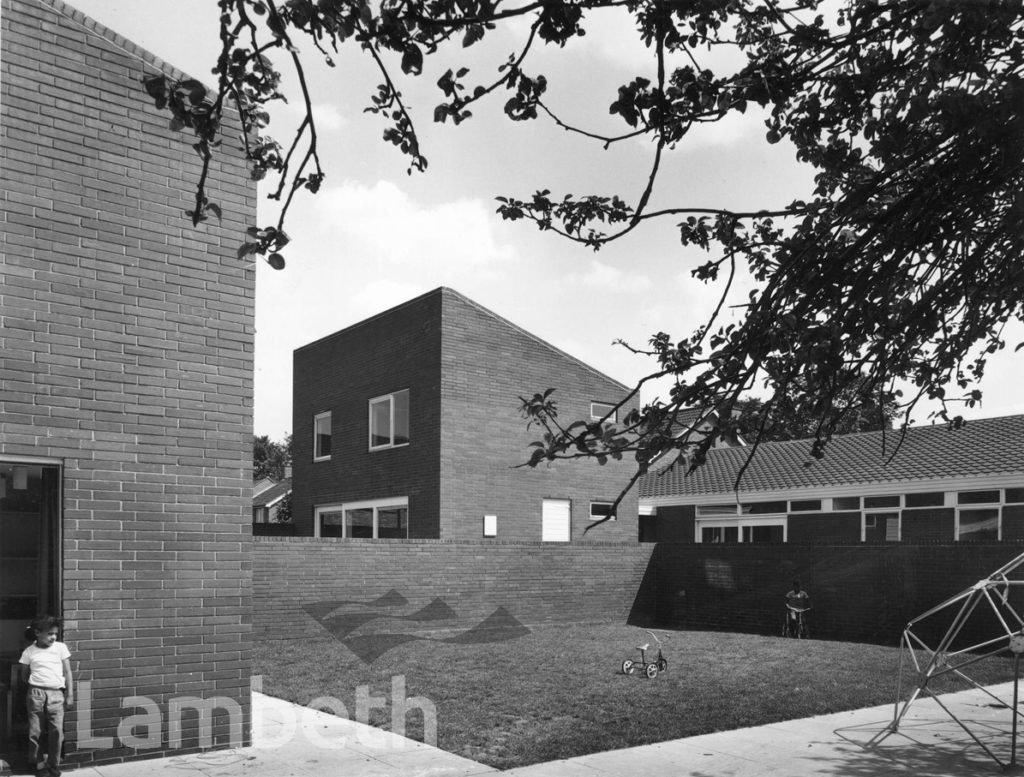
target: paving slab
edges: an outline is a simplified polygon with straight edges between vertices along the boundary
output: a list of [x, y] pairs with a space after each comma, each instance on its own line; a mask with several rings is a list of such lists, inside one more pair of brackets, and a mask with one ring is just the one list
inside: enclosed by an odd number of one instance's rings
[[[984, 777], [1003, 774], [1001, 766], [984, 748], [1005, 764], [1010, 761], [1011, 717], [1006, 704], [1012, 700], [1012, 682], [997, 686], [942, 696], [942, 702], [964, 723], [963, 727], [932, 699], [924, 698], [912, 704], [896, 732], [889, 729], [896, 708], [892, 704], [598, 753], [517, 768], [500, 774], [508, 777], [805, 777], [813, 774], [840, 777]], [[347, 774], [363, 777], [473, 777], [500, 773], [495, 769], [401, 736], [261, 694], [253, 693], [254, 746], [250, 747], [67, 770], [76, 777], [189, 777], [308, 777]]]

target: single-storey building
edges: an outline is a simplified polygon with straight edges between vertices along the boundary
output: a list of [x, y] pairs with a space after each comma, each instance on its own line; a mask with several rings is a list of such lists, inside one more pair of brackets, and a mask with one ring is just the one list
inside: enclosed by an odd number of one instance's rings
[[1024, 539], [1024, 415], [971, 420], [957, 429], [947, 423], [911, 428], [904, 434], [898, 430], [838, 435], [828, 445], [823, 459], [812, 458], [810, 441], [769, 442], [756, 446], [721, 447], [709, 451], [706, 464], [691, 472], [685, 461], [641, 478], [642, 540], [690, 543], [994, 541]]

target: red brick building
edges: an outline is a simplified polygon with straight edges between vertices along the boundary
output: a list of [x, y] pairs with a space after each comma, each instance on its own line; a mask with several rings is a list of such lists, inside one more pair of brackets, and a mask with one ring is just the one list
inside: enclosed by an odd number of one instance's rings
[[594, 460], [561, 461], [549, 466], [521, 467], [540, 432], [529, 428], [519, 411], [519, 398], [554, 386], [560, 420], [600, 417], [628, 394], [627, 388], [454, 291], [443, 287], [297, 350], [294, 357], [293, 518], [299, 535], [387, 539], [420, 538], [574, 542], [584, 541], [637, 542], [637, 499], [634, 490], [619, 503], [616, 518], [584, 533], [613, 503], [636, 467], [627, 460], [600, 466]]
[[[251, 643], [251, 439], [254, 270], [234, 254], [255, 214], [255, 190], [240, 154], [226, 143], [211, 175], [211, 199], [221, 204], [224, 217], [194, 228], [186, 217], [200, 165], [188, 135], [169, 130], [168, 115], [156, 111], [140, 80], [148, 74], [184, 75], [58, 0], [2, 0], [0, 7], [0, 223], [0, 693], [6, 703], [11, 666], [19, 657], [23, 628], [40, 611], [62, 615], [78, 684], [78, 709], [69, 722], [68, 760], [83, 763], [147, 757], [230, 744], [248, 738]], [[121, 739], [118, 725], [125, 717], [142, 713], [128, 697], [150, 699], [161, 726], [142, 741]], [[24, 750], [24, 732], [5, 715], [0, 724], [0, 759], [7, 761]], [[185, 702], [177, 735], [171, 710]]]

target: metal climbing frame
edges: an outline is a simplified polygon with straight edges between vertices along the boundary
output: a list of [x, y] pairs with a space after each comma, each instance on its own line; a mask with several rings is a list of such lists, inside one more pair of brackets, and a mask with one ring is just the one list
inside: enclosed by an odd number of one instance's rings
[[[1020, 654], [1024, 653], [1024, 617], [1010, 602], [1011, 591], [1024, 585], [1024, 553], [974, 585], [909, 622], [902, 635], [898, 687], [893, 720], [882, 735], [896, 732], [912, 704], [922, 696], [929, 696], [998, 764], [1005, 769], [1016, 766], [1016, 747], [1018, 720], [1021, 715], [1017, 705]], [[1011, 754], [1009, 763], [1003, 763], [970, 728], [965, 721], [958, 718], [929, 686], [935, 680], [942, 677], [959, 680], [981, 691], [1012, 712]], [[971, 666], [985, 659], [1009, 651], [1015, 658], [1015, 665], [1012, 703], [1000, 698], [970, 677], [967, 672]], [[951, 649], [974, 614], [989, 609], [999, 625], [999, 634], [978, 643]], [[952, 623], [935, 646], [928, 645], [915, 631], [924, 621], [942, 614], [952, 614]], [[908, 674], [913, 684], [913, 689], [906, 701], [901, 703]]]

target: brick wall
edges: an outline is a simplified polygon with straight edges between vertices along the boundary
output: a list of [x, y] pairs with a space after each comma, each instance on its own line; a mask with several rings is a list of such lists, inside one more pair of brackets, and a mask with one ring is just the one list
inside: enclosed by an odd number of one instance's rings
[[[642, 592], [642, 599], [656, 601], [656, 621], [663, 627], [772, 634], [781, 633], [785, 595], [796, 578], [812, 596], [812, 637], [897, 645], [906, 623], [964, 590], [1024, 552], [1024, 545], [1016, 543], [988, 544], [951, 543], [926, 545], [893, 544], [811, 545], [689, 545], [664, 543], [657, 545], [646, 582], [655, 590]], [[939, 617], [920, 632], [931, 639], [950, 622]], [[985, 616], [973, 623], [972, 635], [997, 626]], [[1015, 589], [1017, 611], [1024, 603], [1024, 592]]]
[[[410, 537], [438, 537], [439, 462], [440, 298], [427, 296], [294, 351], [293, 432], [293, 520], [298, 534], [312, 536], [314, 505], [405, 496], [409, 497]], [[368, 451], [368, 400], [403, 389], [410, 389], [410, 445], [376, 451]], [[313, 462], [313, 416], [328, 409], [332, 414], [332, 452], [329, 460]]]
[[[403, 618], [400, 629], [411, 634], [451, 629], [460, 634], [500, 615], [502, 624], [519, 623], [527, 627], [545, 623], [596, 622], [625, 622], [628, 618], [642, 619], [654, 604], [642, 597], [652, 589], [643, 584], [653, 546], [593, 543], [562, 545], [512, 542], [356, 540], [257, 537], [253, 543], [256, 639], [299, 639], [326, 635], [332, 626], [331, 616], [338, 608], [379, 615], [408, 616], [429, 606], [449, 612], [449, 617], [437, 619]], [[379, 621], [363, 625], [357, 634], [372, 634]], [[347, 637], [334, 627], [335, 637]], [[392, 621], [386, 631], [396, 630]]]
[[[637, 542], [637, 491], [630, 492], [619, 506], [617, 519], [588, 531], [591, 501], [614, 502], [635, 468], [628, 460], [601, 466], [594, 461], [563, 462], [534, 469], [516, 467], [529, 457], [529, 443], [539, 435], [536, 428], [529, 430], [519, 412], [519, 396], [556, 386], [561, 419], [589, 417], [590, 401], [617, 402], [626, 392], [621, 386], [448, 289], [439, 289], [297, 350], [294, 357], [294, 411], [293, 512], [297, 535], [313, 535], [314, 506], [404, 496], [409, 498], [409, 534], [411, 538], [479, 539], [485, 513], [498, 516], [498, 540], [541, 540], [541, 502], [546, 498], [571, 500], [572, 541]], [[402, 389], [410, 389], [410, 445], [391, 449], [368, 451], [368, 400]], [[328, 409], [332, 415], [332, 453], [329, 461], [313, 461], [313, 418]]]
[[[445, 290], [442, 381], [441, 504], [442, 538], [476, 539], [481, 536], [483, 514], [497, 514], [499, 539], [534, 541], [541, 540], [541, 501], [546, 498], [571, 500], [571, 541], [606, 541], [637, 542], [637, 490], [630, 491], [619, 506], [617, 521], [604, 523], [588, 532], [591, 501], [614, 501], [635, 470], [635, 462], [610, 460], [604, 467], [593, 460], [564, 461], [532, 468], [516, 468], [529, 457], [529, 443], [541, 436], [536, 426], [528, 430], [519, 410], [520, 398], [554, 387], [560, 422], [588, 419], [591, 401], [618, 403], [627, 392], [624, 387], [455, 293]], [[634, 400], [619, 417], [636, 405]]]
[[[254, 221], [254, 187], [228, 141], [211, 177], [211, 199], [222, 206], [224, 218], [194, 229], [185, 217], [200, 166], [189, 136], [169, 131], [167, 115], [155, 111], [140, 82], [142, 76], [171, 69], [56, 0], [2, 0], [0, 180], [3, 284], [0, 288], [0, 456], [54, 458], [63, 464], [63, 614], [78, 681], [91, 684], [92, 730], [96, 737], [113, 736], [122, 717], [121, 700], [132, 695], [150, 696], [164, 712], [172, 696], [228, 697], [248, 716], [251, 642], [250, 492], [254, 273], [234, 256], [246, 226]], [[105, 761], [164, 754], [167, 738], [156, 749], [136, 750], [120, 746], [72, 752], [74, 762]], [[197, 749], [195, 717], [185, 719], [183, 749]], [[216, 745], [226, 745], [227, 716], [217, 715]]]

